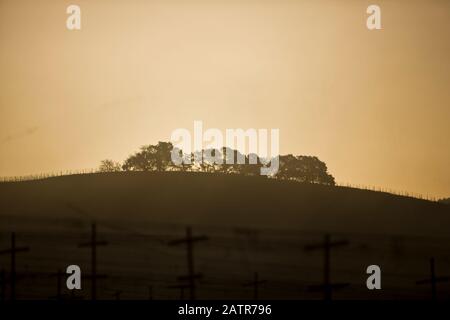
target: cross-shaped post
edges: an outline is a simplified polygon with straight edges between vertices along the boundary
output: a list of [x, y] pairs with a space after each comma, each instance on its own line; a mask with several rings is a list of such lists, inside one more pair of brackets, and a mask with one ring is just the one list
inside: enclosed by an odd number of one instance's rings
[[436, 276], [435, 267], [435, 262], [434, 258], [430, 258], [430, 277], [431, 278], [417, 281], [416, 282], [417, 285], [426, 284], [431, 284], [431, 294], [432, 300], [437, 300], [437, 291], [436, 287], [437, 283], [442, 282], [446, 282], [450, 281], [450, 277], [438, 277]]
[[96, 281], [101, 278], [105, 278], [106, 276], [97, 274], [97, 246], [105, 246], [109, 243], [105, 241], [98, 241], [97, 238], [96, 224], [94, 222], [91, 227], [91, 240], [88, 242], [79, 244], [79, 247], [87, 247], [91, 248], [91, 275], [88, 277], [91, 278], [91, 298], [94, 302], [97, 298], [96, 288]]
[[254, 300], [258, 300], [258, 293], [259, 285], [265, 284], [268, 281], [264, 280], [259, 280], [259, 277], [257, 272], [254, 273], [253, 281], [249, 282], [243, 284], [244, 287], [248, 287], [252, 286], [253, 288], [253, 298]]
[[16, 253], [26, 252], [30, 251], [30, 247], [16, 247], [16, 237], [15, 232], [12, 232], [11, 237], [11, 247], [10, 249], [2, 250], [0, 251], [0, 255], [6, 254], [10, 254], [11, 260], [10, 282], [10, 295], [11, 293], [10, 299], [15, 301], [16, 297], [16, 281], [17, 277], [16, 272]]
[[173, 246], [182, 244], [186, 244], [187, 248], [187, 257], [188, 275], [179, 277], [178, 278], [179, 281], [188, 280], [189, 284], [190, 294], [190, 300], [195, 300], [195, 280], [200, 278], [203, 276], [199, 272], [197, 275], [194, 271], [194, 265], [193, 244], [196, 242], [205, 241], [209, 238], [205, 236], [200, 236], [192, 237], [192, 231], [191, 227], [186, 227], [186, 237], [181, 239], [174, 240], [169, 242], [169, 245]]
[[348, 286], [348, 283], [332, 284], [330, 280], [330, 257], [331, 249], [335, 247], [344, 246], [350, 243], [346, 240], [336, 241], [332, 242], [329, 234], [326, 234], [323, 243], [304, 246], [306, 251], [312, 251], [320, 249], [324, 250], [324, 281], [322, 285], [318, 286], [311, 286], [312, 291], [323, 290], [324, 294], [324, 300], [328, 301], [332, 299], [332, 290], [342, 288]]

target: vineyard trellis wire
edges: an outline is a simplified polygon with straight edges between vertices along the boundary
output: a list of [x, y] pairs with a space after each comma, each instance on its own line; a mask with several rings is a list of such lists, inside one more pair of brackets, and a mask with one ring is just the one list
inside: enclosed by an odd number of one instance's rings
[[340, 182], [342, 183], [336, 183], [336, 186], [356, 189], [372, 191], [377, 192], [381, 192], [399, 196], [414, 198], [422, 200], [425, 200], [434, 202], [438, 202], [439, 200], [437, 197], [431, 196], [427, 194], [426, 195], [415, 192], [403, 191], [395, 190], [390, 188], [384, 187], [366, 185], [360, 184], [344, 183]]
[[18, 176], [10, 176], [0, 177], [0, 183], [17, 182], [24, 182], [28, 181], [41, 180], [50, 178], [75, 175], [90, 174], [98, 173], [101, 172], [97, 169], [87, 168], [89, 169], [72, 170], [68, 170], [38, 174], [34, 174]]

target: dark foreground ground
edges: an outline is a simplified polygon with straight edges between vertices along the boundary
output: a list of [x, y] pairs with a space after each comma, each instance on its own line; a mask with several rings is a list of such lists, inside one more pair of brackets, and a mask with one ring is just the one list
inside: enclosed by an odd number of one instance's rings
[[[191, 226], [193, 236], [207, 236], [208, 240], [195, 243], [193, 254], [195, 271], [204, 276], [196, 281], [196, 297], [200, 299], [253, 299], [255, 294], [254, 287], [245, 285], [258, 273], [259, 280], [266, 280], [258, 288], [259, 299], [322, 299], [323, 293], [313, 287], [322, 284], [324, 276], [324, 250], [306, 251], [306, 246], [323, 242], [325, 234], [330, 234], [331, 242], [346, 240], [349, 244], [330, 249], [331, 282], [348, 284], [343, 288], [333, 291], [333, 299], [429, 299], [432, 293], [429, 285], [416, 285], [416, 281], [430, 277], [429, 259], [434, 256], [437, 275], [450, 276], [450, 211], [448, 205], [383, 193], [338, 187], [332, 187], [236, 176], [171, 173], [117, 173], [67, 176], [38, 181], [7, 183], [0, 184], [0, 250], [10, 248], [11, 231], [16, 232], [17, 246], [30, 246], [30, 251], [17, 254], [17, 281], [16, 290], [18, 299], [48, 299], [57, 293], [57, 278], [51, 274], [72, 264], [78, 264], [85, 275], [91, 273], [91, 252], [89, 248], [79, 248], [78, 244], [90, 240], [91, 224], [96, 222], [99, 240], [107, 240], [109, 245], [97, 247], [97, 273], [108, 276], [97, 280], [98, 299], [175, 299], [189, 297], [189, 289], [172, 288], [188, 282], [176, 278], [187, 274], [186, 245], [170, 246], [171, 241], [185, 237], [187, 226]], [[366, 266], [378, 264], [382, 270], [382, 291], [369, 291], [366, 287]], [[450, 281], [437, 284], [438, 299], [450, 299]], [[75, 294], [78, 298], [91, 299], [90, 279], [83, 279], [83, 289]], [[9, 280], [10, 255], [0, 255], [0, 268], [4, 269]], [[5, 296], [9, 297], [11, 281], [6, 281]], [[61, 294], [70, 294], [64, 288]]]

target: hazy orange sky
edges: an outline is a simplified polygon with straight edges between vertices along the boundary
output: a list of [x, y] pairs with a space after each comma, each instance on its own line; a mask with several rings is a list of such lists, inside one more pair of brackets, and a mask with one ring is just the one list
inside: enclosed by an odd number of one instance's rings
[[[377, 186], [443, 197], [450, 194], [450, 0], [394, 1], [331, 1], [182, 0], [140, 1], [136, 0], [44, 1], [0, 0], [0, 176], [18, 175], [97, 167], [100, 160], [107, 158], [122, 161], [142, 145], [169, 140], [172, 130], [182, 127], [192, 129], [194, 120], [202, 120], [207, 128], [280, 128], [280, 152], [317, 156], [326, 163], [337, 181]], [[366, 27], [366, 9], [369, 4], [378, 4], [382, 11], [382, 31], [369, 31]], [[66, 30], [66, 7], [71, 4], [80, 5], [82, 14], [82, 31]]]

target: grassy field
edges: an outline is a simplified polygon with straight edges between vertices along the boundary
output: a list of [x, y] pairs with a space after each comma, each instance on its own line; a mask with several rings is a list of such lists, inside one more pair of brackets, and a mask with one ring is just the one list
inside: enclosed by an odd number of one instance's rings
[[[202, 298], [229, 298], [252, 299], [253, 289], [242, 285], [251, 280], [255, 271], [267, 282], [259, 288], [259, 298], [300, 299], [322, 299], [322, 293], [309, 291], [309, 286], [320, 284], [323, 277], [323, 251], [305, 252], [305, 245], [321, 242], [327, 232], [333, 240], [349, 240], [349, 245], [331, 250], [331, 281], [349, 283], [348, 287], [333, 293], [333, 299], [426, 299], [430, 297], [430, 287], [416, 285], [415, 281], [429, 276], [429, 258], [434, 256], [438, 275], [450, 275], [450, 205], [372, 191], [274, 180], [257, 177], [187, 173], [121, 173], [76, 175], [25, 182], [0, 183], [0, 250], [9, 247], [10, 232], [16, 231], [18, 245], [29, 245], [32, 251], [17, 255], [17, 266], [20, 277], [17, 287], [18, 299], [46, 299], [56, 293], [56, 279], [49, 275], [71, 264], [78, 264], [86, 274], [90, 272], [90, 249], [76, 247], [78, 243], [89, 240], [90, 224], [96, 221], [100, 238], [110, 241], [108, 246], [98, 248], [98, 270], [109, 277], [98, 281], [99, 298], [110, 299], [120, 290], [122, 299], [148, 299], [150, 287], [154, 299], [175, 299], [181, 296], [180, 290], [168, 288], [177, 284], [177, 276], [186, 274], [186, 251], [184, 246], [173, 247], [168, 245], [170, 241], [184, 236], [186, 226], [191, 226], [195, 235], [206, 235], [209, 239], [194, 246], [195, 268], [205, 276], [197, 282], [197, 297]], [[377, 263], [382, 269], [382, 291], [369, 291], [366, 287], [366, 266]], [[450, 298], [450, 283], [443, 283], [438, 286], [438, 295], [441, 299]], [[89, 299], [90, 282], [86, 280], [77, 295]], [[0, 267], [9, 270], [9, 256], [0, 257]]]

